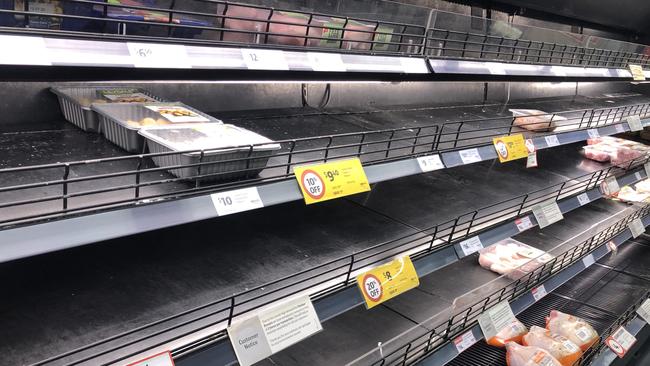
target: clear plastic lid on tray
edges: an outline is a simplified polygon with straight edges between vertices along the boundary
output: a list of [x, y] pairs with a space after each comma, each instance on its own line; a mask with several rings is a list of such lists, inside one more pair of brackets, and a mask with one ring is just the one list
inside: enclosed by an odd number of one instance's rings
[[63, 96], [71, 99], [83, 107], [89, 108], [92, 104], [97, 103], [101, 104], [108, 103], [157, 103], [162, 102], [162, 99], [155, 97], [148, 91], [140, 88], [124, 86], [112, 87], [114, 86], [100, 86], [96, 87], [80, 86], [58, 86], [50, 88], [52, 92], [60, 96]]
[[162, 145], [174, 151], [204, 150], [210, 153], [216, 153], [237, 150], [250, 150], [249, 145], [255, 145], [253, 151], [259, 151], [276, 150], [280, 149], [280, 145], [265, 137], [253, 132], [233, 125], [225, 124], [202, 123], [159, 127], [147, 127], [140, 129], [139, 133], [146, 138]]
[[150, 126], [160, 126], [189, 123], [203, 123], [208, 122], [221, 124], [221, 121], [211, 116], [199, 111], [180, 102], [171, 102], [169, 103], [122, 103], [100, 104], [93, 104], [92, 108], [99, 113], [117, 122], [130, 128], [138, 128]]

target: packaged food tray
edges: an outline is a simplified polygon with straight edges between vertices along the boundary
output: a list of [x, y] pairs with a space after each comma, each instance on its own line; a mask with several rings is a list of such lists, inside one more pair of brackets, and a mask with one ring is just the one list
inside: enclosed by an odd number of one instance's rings
[[98, 97], [98, 92], [103, 91], [122, 91], [127, 89], [132, 90], [147, 96], [153, 101], [160, 102], [164, 100], [153, 95], [147, 90], [125, 86], [88, 87], [76, 86], [62, 86], [58, 87], [52, 87], [51, 90], [58, 98], [64, 117], [70, 122], [85, 131], [92, 132], [100, 132], [99, 119], [95, 111], [91, 110], [91, 105], [96, 102], [103, 103], [110, 103], [110, 99]]
[[170, 173], [180, 178], [188, 178], [200, 175], [213, 175], [202, 180], [222, 180], [244, 178], [257, 176], [261, 170], [265, 168], [272, 153], [280, 149], [280, 145], [263, 136], [236, 126], [227, 124], [196, 124], [160, 127], [146, 127], [141, 129], [139, 133], [146, 138], [148, 148], [151, 153], [161, 153], [177, 151], [203, 150], [203, 158], [200, 151], [165, 155], [152, 158], [155, 164], [160, 167], [176, 166], [203, 163], [210, 163], [192, 167], [169, 169]]
[[[215, 118], [190, 107], [180, 102], [172, 102], [170, 103], [123, 103], [101, 104], [93, 104], [92, 109], [98, 112], [100, 123], [102, 127], [102, 132], [108, 140], [121, 147], [129, 152], [138, 153], [142, 152], [144, 147], [144, 138], [138, 132], [142, 126], [160, 126], [172, 124], [203, 122], [222, 123], [221, 121]], [[162, 114], [153, 110], [153, 108], [180, 108], [191, 112], [193, 116], [188, 118], [183, 122], [176, 120], [170, 120]]]

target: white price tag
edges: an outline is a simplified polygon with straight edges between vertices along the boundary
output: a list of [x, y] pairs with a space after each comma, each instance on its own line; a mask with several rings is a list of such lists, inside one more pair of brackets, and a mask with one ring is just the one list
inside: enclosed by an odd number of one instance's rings
[[596, 129], [590, 129], [588, 130], [587, 131], [588, 135], [591, 139], [600, 137], [599, 131]]
[[532, 295], [535, 301], [536, 302], [540, 300], [542, 298], [547, 295], [547, 292], [544, 286], [545, 285], [541, 285], [531, 290]]
[[545, 140], [548, 147], [552, 147], [560, 145], [560, 143], [557, 136], [555, 135], [551, 135], [549, 136], [545, 136]]
[[515, 223], [517, 227], [519, 232], [522, 232], [528, 229], [533, 227], [532, 221], [531, 220], [529, 216], [524, 216], [526, 217], [522, 217], [515, 220]]
[[650, 178], [650, 162], [644, 164], [644, 169], [647, 177]]
[[284, 55], [284, 51], [274, 50], [252, 49], [246, 48], [242, 48], [241, 53], [244, 61], [248, 69], [263, 70], [289, 70], [289, 67]]
[[455, 338], [453, 341], [457, 350], [459, 354], [461, 353], [476, 343], [476, 339], [473, 334], [471, 330]]
[[476, 252], [484, 248], [479, 236], [475, 236], [475, 237], [470, 238], [460, 242], [459, 245], [461, 249], [465, 255], [466, 256]]
[[621, 325], [614, 333], [607, 338], [605, 342], [610, 349], [620, 358], [623, 358], [636, 342], [636, 338], [630, 333]]
[[590, 200], [587, 194], [588, 193], [583, 193], [577, 196], [578, 203], [579, 201], [580, 206], [583, 206], [591, 202], [590, 201]]
[[588, 255], [582, 259], [583, 265], [584, 265], [586, 269], [595, 263], [595, 259], [593, 255], [594, 254], [590, 254]]
[[255, 187], [246, 188], [212, 194], [211, 198], [218, 215], [222, 216], [239, 212], [251, 210], [264, 207], [264, 205], [259, 195], [258, 189]]
[[543, 228], [550, 225], [563, 219], [562, 213], [556, 201], [552, 200], [541, 204], [534, 206], [532, 211], [537, 221], [540, 228]]
[[248, 366], [260, 361], [322, 330], [322, 326], [311, 301], [308, 295], [304, 295], [260, 311], [257, 315], [235, 323], [226, 329], [238, 360], [241, 366]]
[[529, 168], [531, 168], [538, 167], [537, 156], [537, 152], [533, 152], [528, 154], [527, 159], [526, 167]]
[[427, 172], [441, 169], [445, 168], [445, 167], [439, 155], [437, 153], [436, 155], [432, 155], [420, 157], [417, 158], [417, 161], [422, 172]]
[[646, 299], [642, 304], [636, 311], [639, 315], [645, 322], [650, 324], [650, 299]]
[[314, 71], [337, 72], [343, 72], [347, 71], [346, 67], [342, 59], [340, 54], [334, 53], [318, 53], [310, 52], [306, 55], [308, 55], [309, 62], [311, 66]]
[[621, 133], [625, 132], [625, 129], [622, 123], [619, 123], [615, 125], [615, 128], [617, 133]]
[[630, 131], [638, 131], [643, 130], [643, 127], [641, 123], [640, 117], [637, 115], [633, 116], [630, 116], [626, 118], [626, 120], [630, 129]]
[[616, 177], [609, 177], [607, 178], [606, 178], [602, 185], [602, 189], [603, 193], [607, 195], [611, 195], [619, 191], [620, 189], [618, 182]]
[[486, 340], [490, 339], [503, 329], [508, 326], [516, 319], [508, 302], [509, 301], [502, 301], [485, 312], [478, 316], [478, 322]]
[[641, 234], [645, 232], [645, 226], [640, 218], [637, 218], [628, 224], [628, 228], [629, 228], [632, 234], [632, 237], [635, 238], [639, 237]]
[[164, 352], [129, 364], [126, 366], [175, 366], [170, 352]]
[[459, 151], [460, 157], [464, 164], [468, 164], [477, 162], [482, 161], [482, 159], [479, 153], [478, 149], [474, 148], [472, 149], [463, 150]]
[[637, 182], [642, 180], [643, 179], [641, 173], [639, 172], [637, 172], [634, 174], [635, 178], [635, 179]]
[[186, 48], [182, 45], [159, 44], [145, 43], [141, 43], [127, 42], [127, 46], [134, 66], [140, 68], [191, 68], [191, 64], [187, 55]]

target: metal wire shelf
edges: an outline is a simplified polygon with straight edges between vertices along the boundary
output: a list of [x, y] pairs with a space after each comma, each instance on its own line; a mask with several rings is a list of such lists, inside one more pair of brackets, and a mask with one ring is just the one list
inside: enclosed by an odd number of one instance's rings
[[[600, 186], [607, 177], [621, 174], [631, 168], [650, 160], [645, 158], [643, 160], [629, 161], [625, 168], [610, 167], [516, 197], [463, 214], [454, 219], [434, 225], [418, 232], [381, 243], [368, 248], [256, 287], [235, 295], [199, 306], [180, 313], [42, 361], [34, 365], [46, 365], [54, 361], [68, 365], [76, 365], [139, 344], [147, 345], [137, 348], [137, 352], [115, 356], [113, 362], [123, 360], [147, 349], [151, 349], [219, 325], [222, 329], [173, 352], [175, 356], [225, 338], [225, 328], [237, 318], [284, 298], [309, 291], [312, 299], [319, 299], [355, 285], [355, 276], [367, 268], [381, 263], [397, 255], [408, 253], [415, 259], [434, 254], [467, 238], [487, 230], [496, 225], [529, 213], [535, 205], [550, 200], [557, 200], [579, 194]], [[501, 292], [499, 298], [521, 294], [525, 288], [548, 277], [550, 270], [553, 274], [558, 270], [550, 265], [543, 267], [542, 273], [535, 272], [536, 277], [518, 280], [513, 289]], [[470, 318], [477, 315], [477, 306], [460, 320], [456, 319], [449, 326], [449, 331], [457, 332], [460, 326], [471, 322]], [[566, 267], [566, 260], [558, 262], [557, 257], [554, 263]], [[584, 254], [587, 248], [572, 257]], [[494, 301], [484, 303], [484, 308]]]
[[[29, 10], [29, 0], [25, 9], [21, 10], [0, 5], [0, 31], [12, 33], [25, 33], [83, 38], [99, 40], [116, 39], [193, 44], [267, 47], [290, 50], [311, 49], [351, 53], [487, 60], [516, 63], [625, 68], [630, 63], [646, 66], [650, 65], [650, 55], [638, 52], [588, 47], [495, 35], [486, 27], [483, 34], [436, 28], [435, 21], [428, 25], [370, 19], [340, 15], [211, 0], [200, 0], [208, 10], [196, 11], [177, 9], [181, 2], [170, 1], [164, 6], [154, 4], [138, 6], [109, 3], [102, 0], [63, 0], [61, 12], [47, 13]], [[438, 10], [430, 10], [433, 19]]]
[[[504, 300], [513, 301], [569, 266], [577, 262], [625, 230], [633, 220], [647, 216], [650, 212], [650, 206], [647, 205], [592, 237], [526, 274], [500, 289], [491, 293], [483, 298], [451, 316], [447, 322], [440, 324], [408, 341], [404, 345], [385, 355], [372, 365], [408, 365], [416, 363], [430, 354], [434, 352], [477, 323], [478, 316], [488, 309]], [[591, 359], [590, 355], [585, 355], [584, 360]]]
[[[251, 172], [258, 170], [254, 163], [260, 159], [252, 154], [257, 145], [245, 145], [248, 152], [245, 157], [228, 159], [217, 162], [204, 161], [206, 152], [201, 150], [146, 154], [13, 168], [0, 169], [0, 179], [8, 184], [0, 187], [0, 229], [14, 226], [166, 200], [177, 199], [293, 178], [293, 168], [300, 165], [319, 163], [337, 159], [358, 157], [365, 167], [435, 153], [442, 153], [481, 146], [490, 145], [494, 137], [523, 132], [528, 135], [543, 136], [549, 132], [532, 133], [525, 130], [526, 124], [515, 123], [515, 117], [466, 120], [432, 125], [330, 135], [277, 141], [282, 147], [270, 160], [259, 176], [251, 177]], [[544, 117], [552, 123], [562, 117], [561, 128], [573, 131], [624, 123], [626, 116], [638, 115], [642, 118], [650, 115], [650, 102], [618, 107], [570, 111], [538, 116]], [[156, 167], [151, 160], [152, 157], [182, 155], [188, 153], [199, 153], [199, 161], [195, 163]], [[213, 164], [233, 164], [246, 167], [208, 174], [201, 171]], [[172, 176], [168, 171], [192, 167], [193, 175], [181, 178]], [[235, 175], [248, 177], [237, 181], [229, 181], [222, 178]]]

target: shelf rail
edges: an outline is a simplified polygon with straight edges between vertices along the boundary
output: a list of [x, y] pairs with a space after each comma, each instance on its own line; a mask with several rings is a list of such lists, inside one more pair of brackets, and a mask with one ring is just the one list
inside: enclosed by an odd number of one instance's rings
[[[225, 328], [235, 320], [278, 300], [307, 292], [315, 300], [324, 298], [331, 294], [356, 285], [356, 275], [371, 267], [408, 252], [414, 260], [450, 247], [462, 240], [487, 230], [493, 226], [529, 213], [535, 205], [551, 200], [557, 200], [582, 193], [598, 187], [610, 176], [617, 176], [649, 160], [645, 158], [641, 160], [631, 160], [623, 167], [610, 167], [472, 211], [462, 214], [455, 218], [432, 226], [416, 233], [390, 240], [250, 289], [244, 292], [202, 305], [45, 360], [32, 365], [62, 364], [77, 365], [136, 345], [147, 345], [136, 347], [137, 352], [112, 357], [111, 362], [118, 362], [150, 349], [171, 343], [193, 334], [220, 326], [220, 331], [211, 333], [209, 337], [200, 339], [182, 349], [172, 351], [174, 355], [202, 347], [205, 342], [212, 343], [226, 338]], [[519, 279], [512, 287], [491, 296], [488, 300], [472, 306], [467, 312], [453, 318], [443, 328], [448, 334], [457, 333], [460, 328], [468, 324], [486, 307], [501, 299], [519, 295], [534, 283], [539, 282], [558, 270], [556, 266], [564, 268], [568, 262], [586, 253], [592, 246], [573, 253], [561, 256], [526, 278]], [[431, 348], [436, 344], [425, 346]]]

